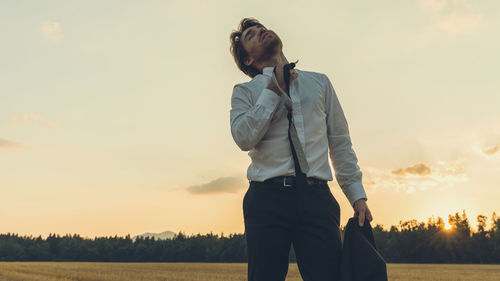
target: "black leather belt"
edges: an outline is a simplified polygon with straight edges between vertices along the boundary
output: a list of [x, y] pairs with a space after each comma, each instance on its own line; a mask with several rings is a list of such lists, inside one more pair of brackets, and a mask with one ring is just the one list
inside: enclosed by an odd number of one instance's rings
[[[277, 176], [279, 177], [275, 177], [265, 180], [264, 183], [275, 183], [283, 185], [285, 187], [291, 187], [295, 185], [296, 177], [294, 176]], [[323, 180], [315, 178], [309, 177], [307, 180], [308, 185], [316, 185], [325, 184], [328, 182], [325, 180]]]

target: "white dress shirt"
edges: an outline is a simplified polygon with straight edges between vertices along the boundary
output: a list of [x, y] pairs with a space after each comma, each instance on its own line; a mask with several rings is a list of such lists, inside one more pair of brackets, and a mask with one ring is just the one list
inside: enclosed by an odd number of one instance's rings
[[[290, 96], [293, 103], [292, 119], [295, 126], [310, 169], [306, 176], [332, 181], [333, 179], [328, 159], [329, 154], [334, 167], [336, 179], [352, 206], [356, 200], [367, 197], [362, 184], [362, 173], [357, 163], [358, 159], [352, 148], [348, 125], [341, 106], [328, 76], [319, 72], [304, 71], [294, 68], [299, 76], [290, 83], [289, 90]], [[295, 169], [288, 134], [289, 122], [287, 116], [287, 110], [284, 105], [285, 98], [266, 88], [272, 76], [274, 67], [264, 67], [263, 74], [258, 74], [250, 81], [234, 85], [231, 99], [230, 124], [232, 137], [242, 151], [247, 151], [251, 159], [251, 163], [247, 170], [247, 178], [251, 181], [263, 181], [273, 177], [287, 175], [295, 175]]]

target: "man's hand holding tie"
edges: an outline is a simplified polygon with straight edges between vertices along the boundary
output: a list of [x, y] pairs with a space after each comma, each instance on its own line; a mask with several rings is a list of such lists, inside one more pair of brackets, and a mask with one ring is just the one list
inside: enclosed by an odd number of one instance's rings
[[[280, 87], [283, 91], [287, 91], [286, 86], [286, 84], [284, 78], [284, 65], [288, 63], [285, 61], [286, 62], [281, 62], [277, 63], [273, 72], [273, 74], [278, 82], [279, 86], [274, 83], [274, 79], [271, 79], [267, 87], [267, 89], [269, 89], [276, 93], [277, 95], [281, 96], [282, 94], [281, 90], [280, 92]], [[295, 70], [296, 69], [291, 69], [290, 72], [290, 83], [299, 76]]]

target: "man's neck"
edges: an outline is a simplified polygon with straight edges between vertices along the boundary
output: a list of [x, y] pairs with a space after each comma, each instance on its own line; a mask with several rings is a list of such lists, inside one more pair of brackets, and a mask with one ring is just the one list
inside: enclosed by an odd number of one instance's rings
[[270, 59], [265, 61], [260, 64], [260, 71], [262, 72], [264, 67], [273, 67], [279, 64], [287, 64], [289, 63], [285, 56], [284, 56], [283, 52], [280, 52], [280, 53], [276, 55]]

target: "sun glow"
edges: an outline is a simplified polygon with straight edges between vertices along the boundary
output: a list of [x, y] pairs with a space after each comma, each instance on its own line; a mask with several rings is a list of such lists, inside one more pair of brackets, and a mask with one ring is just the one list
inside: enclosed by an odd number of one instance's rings
[[445, 222], [444, 230], [445, 229], [446, 230], [450, 230], [452, 227], [449, 223]]

